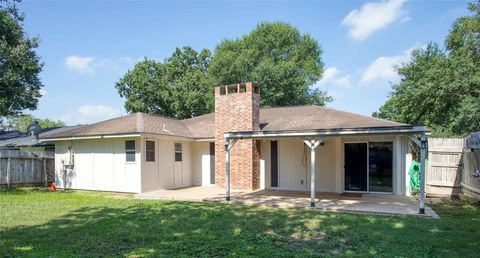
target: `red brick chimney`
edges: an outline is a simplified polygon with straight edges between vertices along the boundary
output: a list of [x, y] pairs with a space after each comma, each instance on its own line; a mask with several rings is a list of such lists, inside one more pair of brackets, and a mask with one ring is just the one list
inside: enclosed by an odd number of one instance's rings
[[[260, 129], [259, 120], [260, 98], [258, 85], [251, 82], [215, 87], [215, 185], [221, 188], [225, 188], [226, 160], [224, 133], [228, 132], [249, 131], [255, 131]], [[259, 188], [260, 180], [260, 173], [259, 154], [255, 140], [247, 139], [237, 141], [231, 150], [231, 187], [234, 189], [243, 189], [254, 190]]]

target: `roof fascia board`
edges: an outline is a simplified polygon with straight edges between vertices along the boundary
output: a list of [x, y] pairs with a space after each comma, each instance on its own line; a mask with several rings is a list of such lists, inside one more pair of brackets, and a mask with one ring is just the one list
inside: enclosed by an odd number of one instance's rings
[[122, 134], [118, 135], [103, 135], [83, 136], [72, 136], [68, 137], [50, 138], [41, 139], [38, 141], [42, 142], [49, 141], [54, 141], [73, 140], [78, 140], [95, 139], [99, 139], [118, 138], [122, 138], [139, 137], [142, 135], [140, 134]]
[[395, 128], [370, 129], [350, 130], [342, 130], [300, 131], [291, 131], [285, 132], [281, 131], [263, 132], [239, 132], [225, 133], [224, 137], [229, 139], [240, 138], [252, 139], [261, 138], [276, 138], [299, 137], [303, 138], [314, 137], [341, 136], [364, 135], [380, 135], [403, 134], [416, 134], [424, 132], [428, 132], [427, 128], [423, 126], [411, 126], [413, 127]]

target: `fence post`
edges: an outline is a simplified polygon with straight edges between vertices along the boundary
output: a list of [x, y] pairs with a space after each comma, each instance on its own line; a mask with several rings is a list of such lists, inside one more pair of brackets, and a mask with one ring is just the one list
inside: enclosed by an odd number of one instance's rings
[[9, 156], [7, 159], [7, 169], [6, 178], [7, 184], [7, 188], [10, 189], [10, 181], [11, 165], [11, 159]]
[[425, 194], [426, 180], [425, 182], [426, 177], [425, 172], [426, 172], [425, 163], [426, 165], [425, 159], [426, 159], [428, 139], [424, 132], [421, 136], [420, 155], [420, 191], [419, 196], [420, 202], [419, 213], [421, 214], [425, 214]]
[[32, 180], [30, 181], [34, 181], [35, 177], [35, 169], [34, 169], [36, 161], [35, 156], [33, 154], [29, 153], [29, 155], [31, 158], [31, 176]]
[[46, 161], [47, 161], [46, 157], [44, 157], [43, 160], [43, 169], [44, 173], [45, 187], [48, 187], [48, 182], [47, 167]]

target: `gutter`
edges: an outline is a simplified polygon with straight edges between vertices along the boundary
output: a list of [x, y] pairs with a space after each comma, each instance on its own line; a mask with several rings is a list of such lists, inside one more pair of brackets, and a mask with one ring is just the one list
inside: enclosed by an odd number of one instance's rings
[[424, 126], [404, 126], [402, 127], [391, 127], [371, 128], [349, 129], [314, 130], [302, 130], [280, 131], [257, 131], [235, 132], [224, 133], [224, 137], [227, 139], [245, 139], [272, 138], [298, 137], [302, 138], [336, 136], [380, 135], [403, 134], [416, 134], [428, 132], [430, 131]]
[[107, 138], [105, 139], [112, 138], [120, 138], [135, 137], [139, 137], [142, 135], [140, 134], [121, 134], [119, 135], [106, 135], [86, 136], [72, 136], [68, 137], [50, 138], [42, 138], [39, 140], [40, 142], [51, 141], [74, 140], [95, 139], [100, 139]]
[[146, 133], [144, 132], [142, 133], [117, 134], [103, 135], [79, 136], [71, 136], [52, 138], [41, 138], [39, 142], [52, 141], [75, 140], [98, 139], [120, 138], [139, 137], [143, 136], [146, 137], [163, 137], [169, 139], [179, 140], [184, 141], [205, 141], [214, 140], [214, 138], [193, 138], [189, 137], [172, 135], [155, 133]]

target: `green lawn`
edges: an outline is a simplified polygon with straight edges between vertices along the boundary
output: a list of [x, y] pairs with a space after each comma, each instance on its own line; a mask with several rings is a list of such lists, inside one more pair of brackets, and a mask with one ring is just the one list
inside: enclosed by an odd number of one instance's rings
[[37, 189], [16, 190], [0, 190], [0, 257], [9, 256], [31, 257], [112, 256], [146, 257], [151, 256], [268, 256], [323, 256], [340, 255], [344, 256], [453, 257], [477, 257], [480, 253], [480, 207], [462, 202], [443, 202], [432, 206], [442, 218], [436, 219], [402, 216], [390, 216], [319, 212], [310, 210], [265, 208], [250, 206], [204, 203], [134, 200], [128, 195], [82, 192], [48, 192]]

